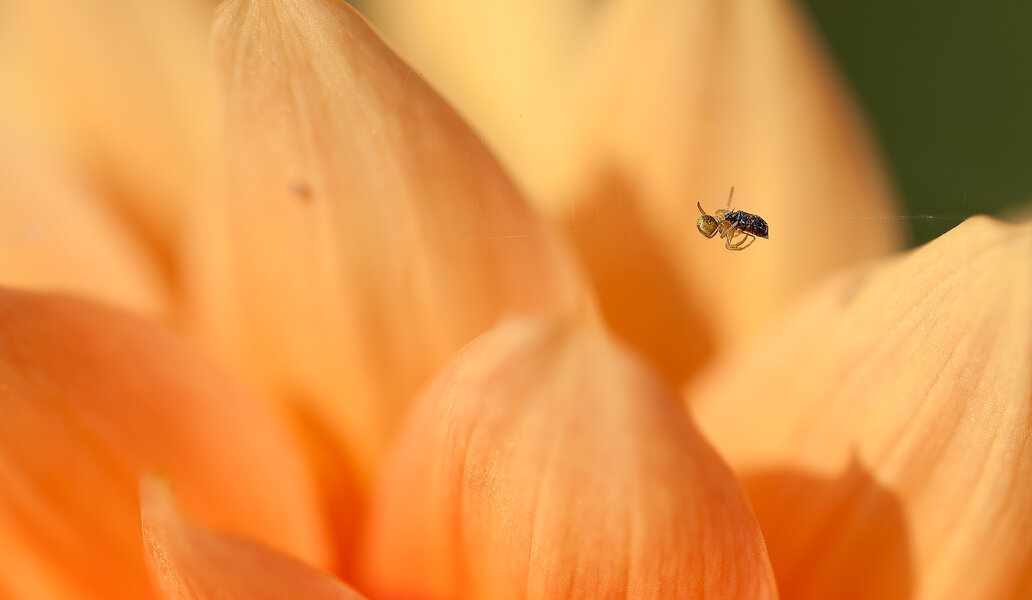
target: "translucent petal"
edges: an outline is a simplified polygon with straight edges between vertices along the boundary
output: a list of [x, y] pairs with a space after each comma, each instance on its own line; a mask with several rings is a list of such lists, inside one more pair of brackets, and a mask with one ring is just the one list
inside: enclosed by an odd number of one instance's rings
[[[560, 203], [557, 212], [573, 233], [594, 281], [620, 277], [619, 293], [600, 296], [603, 310], [611, 320], [627, 323], [617, 331], [647, 350], [675, 379], [697, 367], [676, 343], [648, 343], [649, 319], [684, 324], [667, 338], [708, 340], [722, 349], [749, 337], [795, 295], [822, 276], [846, 264], [895, 249], [900, 245], [900, 223], [887, 217], [896, 213], [885, 174], [852, 104], [804, 19], [790, 2], [766, 2], [746, 8], [721, 2], [625, 1], [613, 2], [598, 19], [581, 68], [585, 85], [577, 101], [586, 108], [586, 150], [595, 153], [593, 178], [604, 177], [621, 185], [585, 184], [580, 204]], [[654, 246], [671, 267], [666, 288], [653, 285], [660, 300], [668, 287], [686, 296], [680, 312], [669, 309], [659, 319], [636, 307], [629, 314], [621, 295], [647, 286], [651, 281], [631, 269], [616, 270], [607, 254]], [[730, 252], [721, 238], [707, 239], [697, 231], [698, 202], [709, 215], [727, 206], [731, 186], [736, 189], [730, 206], [764, 218], [770, 234], [742, 252]], [[703, 315], [703, 325], [683, 316], [690, 311]], [[599, 240], [614, 240], [601, 252]], [[638, 223], [637, 229], [622, 226], [624, 222]]]
[[365, 568], [370, 594], [377, 597], [482, 598], [770, 598], [777, 597], [760, 533], [740, 486], [679, 407], [676, 398], [653, 370], [607, 335], [590, 315], [555, 320], [506, 322], [474, 342], [434, 382], [411, 413], [375, 495]]
[[1010, 225], [976, 216], [928, 245], [897, 258], [837, 277], [810, 295], [779, 325], [754, 344], [728, 356], [690, 391], [702, 427], [743, 480], [766, 537], [781, 590], [785, 598], [1019, 598], [1032, 593], [1032, 499], [1032, 374], [1032, 227]]
[[318, 515], [313, 480], [283, 423], [261, 403], [198, 359], [181, 343], [147, 323], [76, 300], [3, 291], [0, 295], [0, 556], [0, 589], [11, 598], [143, 598], [148, 586], [140, 539], [138, 479], [142, 471], [162, 472], [178, 484], [185, 506], [204, 520], [226, 530], [248, 536], [301, 559], [319, 564], [327, 562], [324, 525]]
[[[672, 380], [682, 381], [716, 350], [749, 336], [800, 290], [840, 266], [899, 248], [902, 229], [883, 169], [857, 111], [807, 23], [793, 3], [779, 0], [743, 7], [721, 1], [638, 0], [477, 3], [475, 9], [458, 0], [395, 0], [369, 3], [369, 10], [403, 51], [467, 113], [538, 201], [574, 240], [599, 293], [600, 307], [616, 333], [646, 353]], [[722, 239], [707, 240], [696, 231], [697, 201], [711, 214], [725, 206], [731, 186], [736, 188], [733, 206], [767, 219], [771, 236], [742, 252], [728, 252]]]
[[103, 189], [103, 200], [112, 203], [165, 263], [171, 274], [185, 216], [210, 153], [213, 107], [207, 37], [210, 25], [210, 7], [196, 1], [140, 0], [13, 0], [4, 3], [4, 14], [0, 24], [0, 107], [54, 136]]
[[218, 600], [229, 598], [256, 600], [270, 600], [304, 598], [310, 600], [361, 600], [361, 596], [342, 583], [311, 567], [253, 542], [212, 531], [187, 521], [179, 514], [167, 482], [153, 476], [146, 476], [141, 483], [141, 502], [143, 537], [150, 571], [156, 587], [164, 600]]
[[318, 423], [345, 451], [363, 479], [367, 480], [398, 417], [421, 383], [455, 351], [506, 313], [542, 311], [569, 302], [578, 287], [562, 247], [523, 202], [515, 188], [480, 141], [418, 75], [396, 57], [356, 12], [343, 2], [323, 0], [231, 0], [220, 7], [214, 35], [223, 103], [226, 164], [223, 194], [207, 204], [194, 229], [194, 293], [204, 332], [214, 332], [215, 343], [276, 395], [291, 401], [309, 422]]
[[0, 124], [0, 270], [0, 285], [17, 288], [72, 293], [153, 317], [167, 317], [169, 312], [167, 293], [158, 266], [135, 237], [119, 220], [114, 212], [100, 200], [53, 155], [45, 152], [24, 136]]

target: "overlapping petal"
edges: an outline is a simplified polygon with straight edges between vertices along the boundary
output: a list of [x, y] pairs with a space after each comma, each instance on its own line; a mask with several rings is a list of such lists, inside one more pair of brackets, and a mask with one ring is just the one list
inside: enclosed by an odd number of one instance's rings
[[0, 124], [0, 272], [0, 285], [28, 289], [72, 293], [150, 316], [165, 316], [168, 311], [168, 297], [158, 267], [141, 244], [118, 220], [111, 210], [66, 169], [52, 154], [48, 154], [10, 127]]
[[[657, 245], [670, 257], [674, 276], [707, 317], [706, 327], [721, 348], [738, 341], [770, 318], [793, 295], [818, 278], [847, 263], [895, 249], [899, 242], [899, 224], [884, 218], [894, 212], [883, 170], [848, 99], [796, 8], [783, 0], [747, 6], [719, 1], [688, 3], [659, 0], [650, 2], [621, 1], [611, 5], [594, 32], [586, 86], [579, 101], [593, 109], [587, 127], [600, 171], [610, 170], [626, 182], [626, 190], [615, 195], [592, 191], [570, 224], [590, 233], [592, 219], [601, 223], [595, 229], [617, 228], [625, 212], [634, 212], [644, 224], [640, 238], [626, 240], [627, 246]], [[726, 205], [730, 186], [736, 187], [733, 206], [761, 216], [770, 224], [770, 238], [741, 253], [728, 253], [720, 242], [705, 239], [696, 231], [697, 201], [710, 213]], [[593, 273], [606, 273], [611, 267], [595, 259], [590, 245], [580, 244]], [[605, 102], [589, 103], [588, 97], [606, 98]]]
[[568, 302], [578, 288], [563, 249], [524, 204], [510, 180], [472, 132], [428, 86], [386, 46], [352, 8], [336, 0], [232, 0], [221, 6], [214, 31], [223, 106], [226, 162], [223, 194], [204, 208], [196, 226], [194, 290], [203, 328], [211, 333], [225, 355], [233, 357], [278, 396], [288, 399], [343, 443], [363, 478], [368, 478], [400, 413], [415, 391], [448, 356], [506, 312], [546, 310]]
[[11, 598], [112, 599], [145, 597], [148, 584], [141, 546], [137, 480], [144, 471], [161, 472], [177, 482], [184, 504], [204, 521], [260, 541], [303, 560], [322, 564], [327, 561], [324, 526], [317, 516], [312, 477], [280, 420], [251, 396], [194, 357], [188, 349], [165, 333], [133, 318], [72, 299], [0, 291], [0, 537], [0, 591]]
[[150, 571], [155, 585], [165, 600], [213, 600], [229, 598], [255, 600], [284, 600], [302, 598], [309, 600], [361, 600], [361, 596], [340, 582], [313, 568], [255, 543], [213, 531], [185, 520], [180, 514], [167, 482], [153, 476], [146, 476], [141, 483], [141, 506], [143, 535]]
[[507, 2], [492, 0], [473, 3], [460, 0], [389, 0], [358, 3], [360, 7], [399, 48], [403, 58], [430, 81], [483, 134], [515, 177], [530, 191], [530, 200], [556, 197], [565, 182], [584, 167], [585, 152], [576, 144], [584, 142], [573, 134], [586, 107], [572, 101], [571, 94], [577, 83], [579, 62], [588, 33], [604, 3], [587, 0], [562, 0], [550, 2]]
[[54, 135], [105, 190], [104, 199], [120, 210], [162, 259], [172, 275], [179, 231], [210, 150], [212, 101], [207, 44], [211, 8], [201, 2], [156, 0], [12, 0], [4, 3], [0, 30], [0, 108], [16, 111], [18, 118]]
[[556, 319], [506, 322], [472, 343], [434, 382], [411, 412], [375, 494], [364, 572], [373, 597], [420, 598], [775, 598], [776, 594], [759, 529], [737, 481], [696, 430], [658, 374], [611, 338], [590, 313]]
[[[641, 349], [673, 379], [682, 380], [715, 350], [737, 342], [771, 317], [793, 295], [839, 266], [896, 249], [900, 243], [900, 224], [884, 218], [894, 213], [890, 189], [858, 115], [800, 13], [790, 2], [779, 0], [748, 5], [727, 1], [627, 0], [591, 5], [573, 0], [543, 7], [489, 1], [476, 10], [489, 16], [474, 23], [456, 18], [418, 21], [416, 16], [465, 10], [464, 2], [404, 0], [373, 9], [403, 49], [439, 79], [506, 156], [537, 193], [535, 197], [572, 236], [599, 291], [601, 308], [617, 333]], [[721, 241], [707, 240], [696, 232], [697, 201], [710, 213], [725, 206], [731, 186], [736, 188], [734, 207], [758, 214], [769, 222], [771, 239], [741, 253], [727, 253]], [[499, 124], [478, 108], [508, 89], [481, 75], [486, 59], [511, 51], [530, 65], [539, 43], [538, 27], [546, 48], [560, 48], [552, 59], [560, 64], [540, 71], [507, 73], [524, 92], [511, 96]], [[467, 97], [465, 79], [483, 79], [490, 91]], [[506, 152], [513, 128], [519, 130], [521, 148]], [[461, 54], [456, 66], [444, 71], [436, 66]], [[526, 20], [551, 16], [543, 27]], [[550, 122], [557, 114], [566, 123], [560, 128]]]
[[833, 279], [796, 308], [786, 321], [751, 346], [727, 357], [690, 393], [702, 427], [744, 481], [765, 535], [782, 594], [787, 598], [1020, 598], [1032, 593], [1032, 443], [1032, 227], [1010, 225], [976, 216], [928, 245], [903, 256]]

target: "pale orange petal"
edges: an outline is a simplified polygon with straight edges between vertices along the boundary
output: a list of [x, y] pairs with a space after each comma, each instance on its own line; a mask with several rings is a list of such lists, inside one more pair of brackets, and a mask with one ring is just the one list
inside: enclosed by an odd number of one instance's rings
[[186, 211], [211, 146], [212, 97], [208, 47], [211, 7], [194, 0], [12, 0], [4, 3], [0, 37], [0, 106], [60, 139], [65, 150], [74, 155], [104, 189], [104, 199], [118, 208], [125, 219], [136, 225], [162, 259], [171, 260]]
[[111, 211], [61, 164], [18, 134], [0, 124], [0, 275], [0, 285], [44, 291], [58, 291], [72, 293], [151, 316], [167, 316], [168, 300], [158, 268], [135, 238], [129, 234]]
[[[669, 258], [676, 287], [688, 295], [707, 319], [704, 327], [722, 347], [737, 343], [770, 318], [791, 297], [822, 276], [848, 263], [894, 250], [900, 245], [900, 222], [885, 218], [896, 210], [883, 171], [851, 103], [800, 13], [789, 1], [777, 0], [744, 7], [717, 0], [690, 2], [625, 0], [613, 3], [597, 23], [583, 69], [588, 72], [580, 100], [590, 113], [585, 128], [599, 173], [623, 181], [623, 187], [587, 187], [582, 203], [571, 211], [568, 202], [557, 203], [556, 210], [572, 227], [595, 279], [611, 276], [612, 266], [594, 241], [632, 216], [643, 223], [640, 235], [625, 235], [626, 248], [657, 245]], [[732, 207], [759, 215], [769, 223], [770, 237], [739, 253], [726, 250], [722, 239], [706, 239], [697, 231], [698, 201], [709, 214], [726, 206], [730, 187], [736, 187]], [[619, 294], [601, 297], [604, 312], [620, 315], [627, 310]], [[649, 282], [627, 270], [619, 290], [636, 289]], [[631, 313], [624, 335], [634, 341], [648, 322], [636, 324]], [[698, 335], [689, 321], [684, 329], [671, 332], [673, 338]], [[676, 346], [652, 351], [667, 357]], [[672, 312], [664, 320], [675, 321], [683, 317]], [[684, 364], [681, 375], [694, 365]]]
[[552, 320], [506, 322], [468, 346], [429, 388], [407, 421], [374, 499], [365, 573], [373, 597], [494, 599], [515, 598], [771, 598], [776, 596], [762, 538], [743, 492], [727, 467], [702, 438], [658, 375], [606, 334], [591, 315]]
[[148, 585], [141, 549], [137, 484], [141, 472], [155, 470], [175, 479], [186, 506], [206, 522], [254, 538], [307, 561], [326, 561], [323, 525], [318, 519], [311, 476], [280, 422], [263, 405], [197, 359], [176, 340], [146, 323], [72, 299], [1, 291], [0, 300], [0, 472], [0, 591], [12, 598], [143, 598]]
[[[616, 333], [642, 350], [673, 380], [682, 380], [718, 347], [735, 343], [766, 321], [796, 293], [841, 265], [899, 248], [902, 223], [886, 218], [897, 210], [882, 167], [854, 107], [800, 11], [788, 0], [775, 0], [745, 7], [722, 0], [618, 0], [602, 4], [568, 0], [544, 3], [481, 2], [466, 16], [470, 4], [457, 0], [400, 0], [371, 3], [370, 10], [407, 55], [473, 119], [537, 200], [572, 236], [599, 292], [600, 306]], [[740, 253], [725, 250], [723, 240], [707, 240], [696, 231], [697, 201], [711, 214], [725, 206], [731, 186], [736, 186], [734, 206], [767, 219], [771, 237]]]
[[878, 265], [843, 275], [826, 284], [793, 311], [789, 319], [749, 347], [728, 356], [691, 393], [702, 427], [743, 479], [761, 523], [785, 598], [1020, 598], [1032, 592], [1032, 402], [1032, 225], [1014, 226], [977, 216], [923, 248]]
[[246, 366], [273, 394], [290, 400], [342, 442], [367, 480], [400, 413], [417, 389], [449, 355], [508, 311], [538, 311], [568, 302], [576, 290], [564, 250], [523, 203], [510, 181], [474, 134], [431, 89], [388, 49], [351, 6], [337, 0], [230, 0], [218, 12], [215, 35], [225, 126], [226, 178], [224, 195], [207, 205], [195, 229], [195, 295], [205, 332], [212, 332], [224, 355]]
[[220, 600], [228, 598], [255, 600], [297, 599], [318, 600], [359, 600], [363, 597], [340, 582], [313, 568], [253, 542], [209, 530], [184, 520], [178, 511], [167, 482], [149, 475], [141, 481], [141, 505], [143, 536], [150, 571], [156, 586], [165, 600]]
[[572, 101], [571, 90], [575, 87], [583, 41], [605, 4], [590, 0], [560, 0], [545, 2], [470, 2], [463, 0], [394, 0], [366, 2], [360, 6], [396, 45], [404, 58], [433, 84], [483, 134], [520, 183], [528, 190], [531, 201], [555, 197], [565, 182], [585, 167], [587, 157], [574, 134], [580, 115], [589, 107]]

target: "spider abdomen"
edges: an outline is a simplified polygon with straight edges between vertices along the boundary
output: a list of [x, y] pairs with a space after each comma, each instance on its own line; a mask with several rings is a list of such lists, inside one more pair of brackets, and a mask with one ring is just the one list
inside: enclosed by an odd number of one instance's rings
[[753, 235], [757, 237], [768, 238], [768, 226], [764, 219], [758, 216], [738, 210], [734, 210], [723, 218], [732, 224], [731, 229], [738, 228], [741, 232]]

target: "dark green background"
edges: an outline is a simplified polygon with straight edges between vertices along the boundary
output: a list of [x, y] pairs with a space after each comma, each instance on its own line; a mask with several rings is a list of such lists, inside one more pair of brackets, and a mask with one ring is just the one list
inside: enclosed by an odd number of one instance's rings
[[[823, 36], [868, 113], [910, 214], [916, 243], [924, 242], [955, 226], [963, 217], [978, 213], [1002, 214], [1032, 203], [1032, 2], [1002, 2], [875, 0], [808, 0], [806, 4]], [[917, 215], [932, 215], [938, 218], [922, 219]]]

